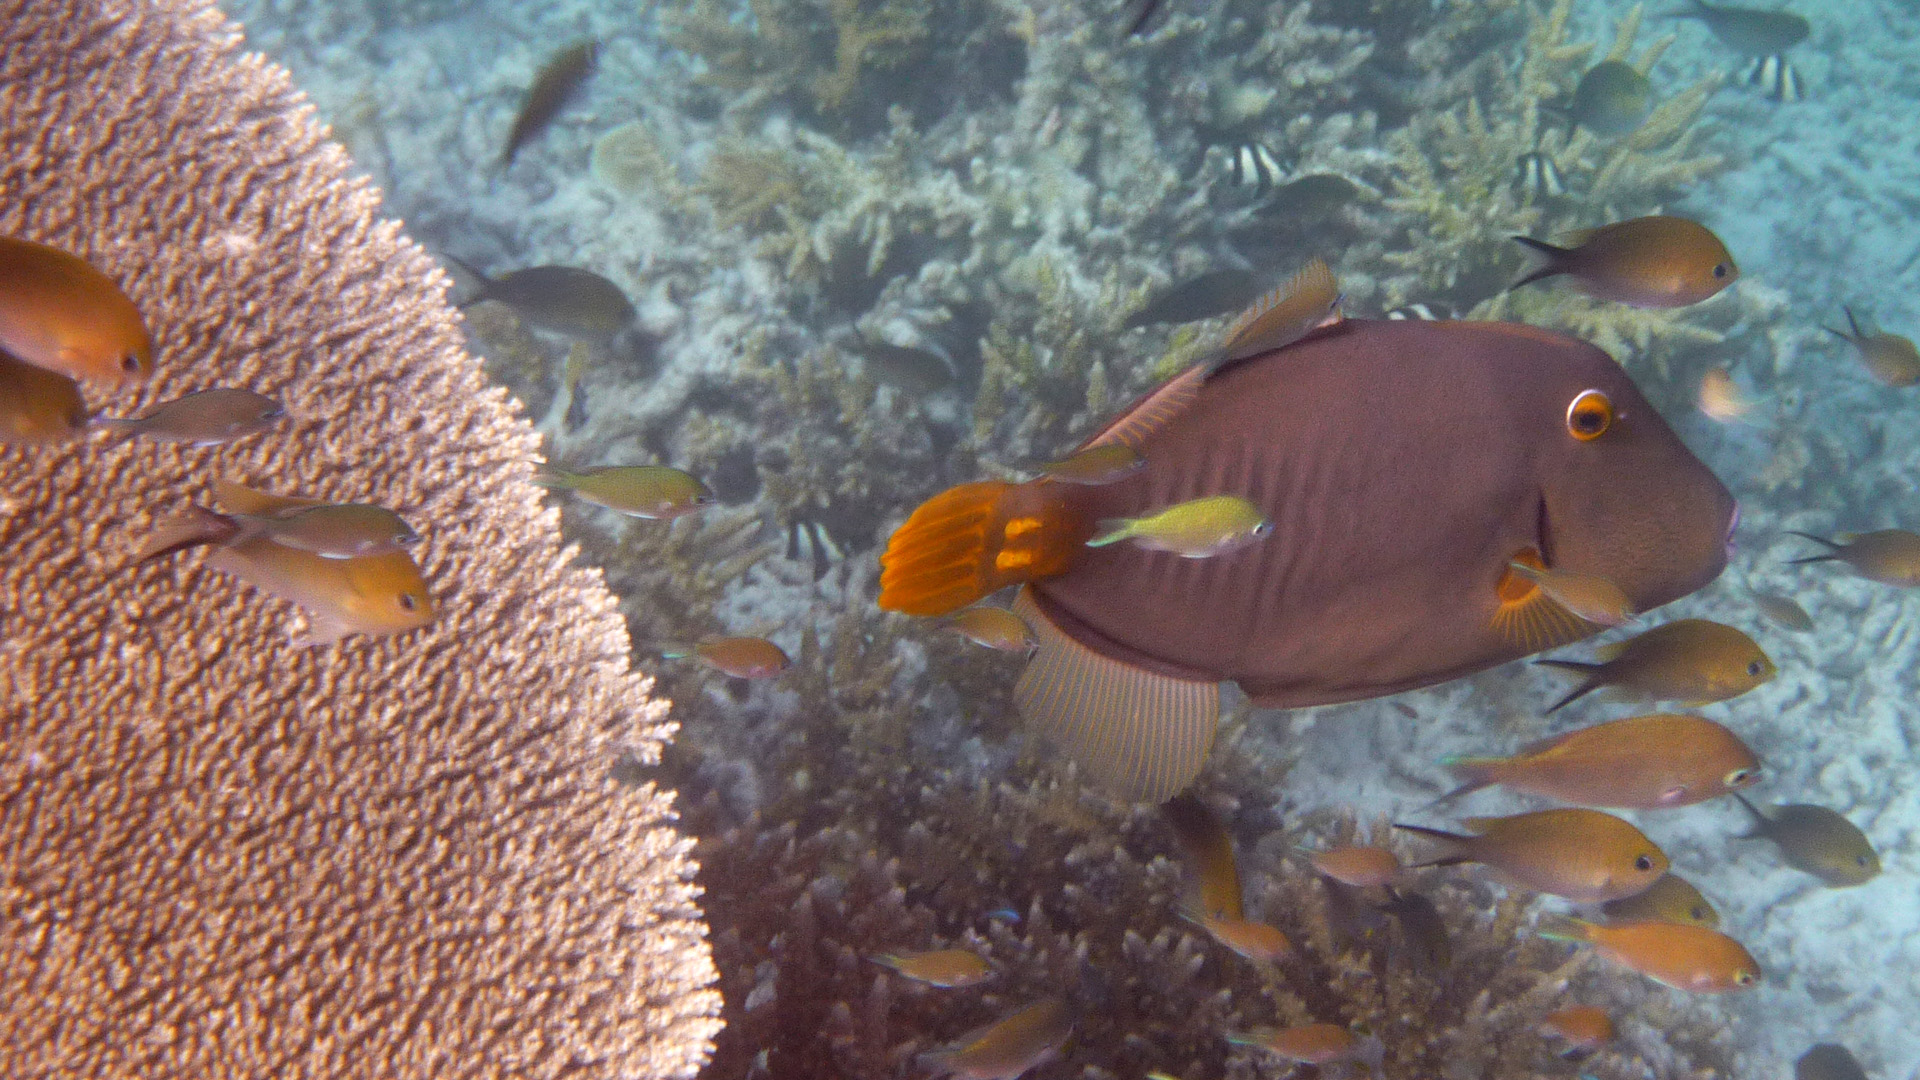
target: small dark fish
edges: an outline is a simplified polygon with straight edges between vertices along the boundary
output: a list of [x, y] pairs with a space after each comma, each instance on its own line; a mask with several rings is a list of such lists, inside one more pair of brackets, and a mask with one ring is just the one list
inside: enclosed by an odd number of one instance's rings
[[1137, 36], [1142, 32], [1146, 24], [1158, 10], [1161, 0], [1141, 0], [1139, 10], [1130, 21], [1126, 32], [1127, 36]]
[[1804, 98], [1804, 87], [1798, 72], [1784, 56], [1775, 54], [1754, 59], [1740, 74], [1739, 80], [1745, 85], [1759, 90], [1763, 97], [1778, 104], [1792, 104]]
[[1822, 1043], [1812, 1047], [1795, 1062], [1794, 1080], [1867, 1080], [1867, 1073], [1851, 1052], [1841, 1045], [1833, 1043]]
[[1886, 529], [1862, 534], [1840, 534], [1831, 539], [1789, 530], [1791, 534], [1823, 545], [1829, 550], [1824, 554], [1789, 560], [1790, 565], [1832, 561], [1845, 562], [1860, 576], [1879, 583], [1905, 587], [1920, 586], [1920, 534], [1898, 529]]
[[1599, 647], [1597, 663], [1542, 659], [1535, 663], [1577, 673], [1584, 682], [1548, 709], [1554, 711], [1595, 690], [1608, 687], [1642, 700], [1676, 700], [1696, 704], [1728, 700], [1767, 682], [1777, 674], [1777, 667], [1752, 639], [1739, 630], [1706, 620], [1684, 619], [1660, 625], [1633, 638]]
[[1778, 625], [1791, 630], [1806, 632], [1814, 629], [1813, 620], [1801, 605], [1786, 596], [1768, 592], [1754, 591], [1752, 597], [1756, 607], [1769, 619]]
[[1602, 905], [1602, 911], [1612, 923], [1651, 920], [1690, 924], [1710, 928], [1718, 927], [1720, 919], [1717, 911], [1698, 889], [1683, 878], [1669, 872], [1644, 891], [1633, 896], [1609, 901]]
[[501, 158], [501, 168], [510, 165], [521, 147], [544, 129], [591, 74], [597, 60], [597, 43], [589, 39], [568, 46], [555, 53], [538, 72], [524, 99], [506, 141]]
[[1559, 1056], [1570, 1059], [1582, 1058], [1615, 1038], [1615, 1029], [1609, 1014], [1599, 1006], [1577, 1005], [1554, 1012], [1543, 1019], [1540, 1026], [1541, 1033], [1562, 1040], [1566, 1046]]
[[232, 514], [240, 532], [227, 546], [234, 546], [253, 536], [263, 536], [281, 545], [313, 553], [326, 559], [347, 559], [388, 554], [418, 542], [420, 536], [397, 514], [379, 506], [355, 503], [295, 507], [267, 514]]
[[1310, 215], [1330, 212], [1360, 197], [1366, 191], [1351, 179], [1336, 173], [1312, 173], [1303, 175], [1296, 175], [1277, 186], [1261, 210], [1261, 217], [1270, 221], [1276, 215]]
[[791, 666], [791, 660], [779, 647], [766, 639], [754, 637], [727, 637], [689, 646], [672, 648], [661, 652], [665, 659], [696, 658], [730, 676], [746, 679], [761, 679], [775, 677]]
[[1393, 308], [1384, 313], [1384, 318], [1394, 321], [1440, 321], [1456, 319], [1459, 313], [1452, 305], [1436, 301], [1412, 302]]
[[1122, 324], [1123, 329], [1166, 323], [1181, 324], [1239, 312], [1265, 292], [1260, 277], [1248, 269], [1225, 268], [1204, 273], [1157, 294], [1143, 307], [1128, 317]]
[[955, 1076], [967, 1080], [1012, 1080], [1053, 1056], [1071, 1033], [1075, 1022], [1075, 1010], [1063, 999], [1052, 997], [1033, 1003], [993, 1023], [964, 1035], [949, 1046], [921, 1055], [919, 1061], [940, 1076]]
[[1421, 973], [1438, 973], [1450, 967], [1452, 956], [1450, 939], [1445, 922], [1434, 903], [1422, 894], [1396, 890], [1380, 910], [1391, 917], [1396, 929], [1396, 952], [1411, 970]]
[[1037, 646], [1030, 629], [1024, 620], [1007, 609], [989, 606], [974, 606], [946, 619], [945, 626], [975, 644], [1001, 651], [1030, 655]]
[[1576, 86], [1572, 99], [1563, 110], [1572, 123], [1602, 135], [1621, 136], [1635, 131], [1651, 112], [1653, 105], [1652, 85], [1648, 77], [1631, 64], [1617, 60], [1606, 60], [1596, 65], [1583, 74]]
[[1536, 198], [1554, 198], [1567, 194], [1567, 186], [1559, 168], [1551, 157], [1541, 151], [1533, 151], [1517, 157], [1514, 184], [1521, 192], [1529, 192]]
[[278, 402], [249, 390], [230, 388], [216, 388], [192, 393], [161, 405], [142, 417], [125, 419], [95, 418], [93, 424], [124, 433], [164, 441], [187, 442], [197, 446], [218, 445], [270, 430], [286, 416], [286, 410]]
[[1879, 331], [1869, 334], [1863, 330], [1850, 307], [1842, 307], [1848, 319], [1849, 331], [1845, 332], [1829, 327], [1822, 327], [1831, 334], [1854, 345], [1863, 364], [1877, 381], [1888, 387], [1901, 388], [1920, 382], [1920, 350], [1908, 337]]
[[1509, 288], [1514, 288], [1564, 274], [1575, 288], [1593, 297], [1638, 307], [1663, 308], [1686, 306], [1708, 299], [1735, 281], [1740, 273], [1723, 242], [1707, 227], [1685, 218], [1655, 215], [1613, 223], [1582, 232], [1569, 248], [1518, 235], [1512, 238], [1545, 260]]
[[551, 490], [569, 491], [582, 500], [634, 517], [655, 520], [670, 520], [699, 510], [715, 502], [712, 492], [703, 482], [682, 470], [666, 466], [612, 466], [571, 470], [548, 463], [538, 465], [532, 483]]
[[958, 374], [951, 360], [941, 353], [924, 347], [908, 346], [862, 338], [855, 343], [855, 347], [865, 359], [867, 372], [877, 381], [918, 396], [928, 396], [955, 386], [958, 382]]
[[0, 443], [20, 445], [48, 445], [72, 439], [86, 430], [90, 415], [75, 381], [68, 376], [16, 360], [0, 352]]
[[1235, 186], [1257, 197], [1266, 195], [1289, 177], [1292, 171], [1273, 150], [1260, 142], [1245, 142], [1228, 147], [1228, 177]]
[[477, 291], [457, 305], [463, 308], [486, 300], [505, 304], [527, 323], [585, 341], [605, 342], [630, 326], [637, 312], [618, 285], [591, 271], [567, 266], [537, 266], [514, 271], [492, 279], [460, 259], [443, 256], [477, 281]]
[[1840, 814], [1828, 808], [1805, 804], [1776, 805], [1769, 815], [1736, 792], [1736, 797], [1754, 820], [1754, 830], [1743, 838], [1765, 838], [1775, 843], [1790, 866], [1817, 877], [1830, 886], [1845, 887], [1861, 885], [1880, 874], [1880, 860], [1865, 834]]
[[1791, 12], [1712, 4], [1702, 0], [1691, 0], [1689, 10], [1669, 13], [1668, 18], [1696, 19], [1705, 24], [1721, 43], [1749, 57], [1762, 58], [1780, 53], [1806, 39], [1810, 31], [1810, 23], [1804, 18]]
[[992, 977], [994, 970], [983, 958], [969, 950], [956, 948], [924, 952], [876, 955], [870, 959], [907, 978], [939, 988], [962, 988], [976, 985]]

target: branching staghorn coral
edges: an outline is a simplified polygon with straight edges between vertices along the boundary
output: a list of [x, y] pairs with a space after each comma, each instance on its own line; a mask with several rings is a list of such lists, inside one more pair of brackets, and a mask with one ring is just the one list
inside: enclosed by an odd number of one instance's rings
[[819, 113], [831, 113], [844, 107], [872, 70], [894, 67], [908, 59], [927, 37], [927, 0], [747, 0], [747, 19], [737, 19], [728, 0], [696, 0], [667, 16], [669, 43], [704, 60], [700, 82], [735, 92], [729, 107], [737, 111], [764, 107], [776, 98], [803, 98]]
[[[22, 1078], [211, 1078], [689, 1077], [702, 1065], [717, 1027], [714, 974], [668, 795], [649, 783], [623, 790], [605, 778], [614, 760], [654, 761], [672, 729], [646, 678], [629, 673], [626, 630], [597, 573], [576, 568], [526, 476], [536, 437], [466, 352], [431, 259], [376, 215], [377, 201], [274, 64], [237, 51], [238, 29], [200, 0], [134, 4], [5, 0], [0, 22], [0, 231], [69, 247], [116, 277], [141, 307], [160, 344], [154, 380], [93, 403], [123, 413], [221, 382], [273, 394], [295, 418], [285, 430], [232, 447], [198, 449], [133, 442], [3, 451], [6, 558], [0, 572], [0, 975], [13, 991], [0, 1006], [0, 1075]], [[427, 537], [420, 557], [440, 614], [430, 628], [302, 650], [288, 636], [291, 607], [200, 566], [198, 556], [132, 570], [122, 564], [144, 531], [227, 476], [306, 496], [374, 500], [400, 509]]]

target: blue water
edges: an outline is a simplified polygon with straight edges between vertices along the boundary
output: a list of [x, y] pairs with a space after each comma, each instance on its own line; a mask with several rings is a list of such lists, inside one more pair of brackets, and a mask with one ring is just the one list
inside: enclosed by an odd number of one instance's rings
[[[874, 611], [876, 547], [914, 504], [937, 489], [1057, 456], [1220, 324], [1121, 329], [1125, 314], [1174, 284], [1223, 267], [1274, 281], [1314, 252], [1334, 263], [1355, 315], [1419, 300], [1473, 309], [1523, 265], [1502, 243], [1450, 248], [1440, 208], [1408, 208], [1403, 141], [1436, 146], [1435, 113], [1477, 100], [1491, 124], [1517, 123], [1527, 20], [1519, 6], [1325, 3], [1289, 22], [1292, 5], [1169, 1], [1134, 41], [1121, 34], [1131, 10], [1092, 0], [897, 3], [915, 33], [878, 47], [856, 78], [835, 84], [825, 0], [773, 1], [806, 35], [760, 53], [752, 85], [735, 85], [693, 49], [687, 11], [722, 11], [751, 39], [747, 4], [263, 2], [232, 4], [252, 43], [286, 64], [417, 240], [494, 272], [549, 262], [589, 268], [621, 286], [640, 312], [631, 330], [574, 358], [560, 337], [521, 334], [505, 312], [476, 310], [474, 347], [527, 403], [556, 461], [679, 464], [705, 476], [727, 504], [704, 527], [683, 521], [610, 570], [649, 668], [666, 642], [717, 633], [764, 634], [801, 656], [803, 634], [879, 636], [887, 655], [860, 660], [868, 684], [830, 697], [850, 715], [905, 714], [892, 742], [915, 783], [991, 782], [1017, 767], [1018, 728], [999, 715], [1014, 665], [968, 655]], [[1829, 333], [1847, 304], [1895, 333], [1920, 334], [1920, 196], [1920, 12], [1890, 0], [1795, 4], [1814, 31], [1785, 54], [1805, 85], [1803, 100], [1779, 104], [1738, 78], [1748, 65], [1696, 23], [1646, 15], [1629, 57], [1675, 35], [1650, 72], [1660, 102], [1724, 75], [1694, 125], [1685, 156], [1720, 165], [1585, 196], [1613, 144], [1594, 140], [1566, 154], [1573, 194], [1550, 202], [1514, 192], [1508, 156], [1443, 158], [1446, 207], [1586, 224], [1666, 210], [1699, 218], [1726, 240], [1744, 274], [1734, 287], [1643, 342], [1624, 335], [1617, 356], [1744, 506], [1739, 554], [1722, 581], [1671, 610], [1743, 626], [1782, 669], [1767, 687], [1703, 712], [1737, 729], [1767, 761], [1766, 800], [1830, 805], [1867, 830], [1887, 871], [1856, 890], [1825, 889], [1749, 842], [1736, 806], [1633, 815], [1707, 894], [1768, 972], [1760, 989], [1712, 1004], [1731, 1026], [1741, 1075], [1782, 1076], [1813, 1042], [1844, 1042], [1877, 1078], [1920, 1071], [1920, 904], [1914, 899], [1920, 796], [1913, 779], [1915, 603], [1899, 589], [1783, 562], [1803, 549], [1782, 530], [1828, 533], [1920, 524], [1914, 391], [1881, 387]], [[1504, 749], [1616, 708], [1548, 721], [1538, 711], [1559, 683], [1515, 665], [1467, 682], [1377, 703], [1258, 717], [1234, 753], [1294, 761], [1268, 807], [1241, 802], [1241, 838], [1320, 810], [1403, 815], [1441, 791], [1445, 754]], [[779, 799], [782, 731], [816, 695], [790, 685], [744, 685], [665, 665], [660, 676], [686, 730], [672, 779], [721, 808], [692, 820], [737, 823]], [[597, 71], [505, 170], [497, 158], [521, 97], [546, 56], [583, 37], [601, 43]], [[1562, 85], [1605, 52], [1630, 4], [1584, 0], [1572, 10], [1567, 39], [1593, 51], [1538, 61]], [[1698, 379], [1723, 364], [1756, 403], [1743, 422], [1720, 423], [1694, 409]], [[1748, 604], [1748, 585], [1793, 595], [1818, 623], [1810, 636], [1772, 628]], [[568, 526], [604, 557], [624, 526], [570, 511]], [[1101, 1068], [1111, 1047], [1079, 1045], [1048, 1076]], [[1232, 167], [1252, 147], [1282, 172], [1243, 184]], [[969, 1028], [983, 1013], [958, 1005], [920, 1049]], [[917, 349], [919, 371], [887, 369], [871, 342]], [[1348, 184], [1338, 194], [1285, 188], [1289, 178], [1334, 175]], [[715, 1075], [763, 1069], [737, 1046], [716, 1061]], [[1556, 292], [1521, 312], [1556, 326]], [[1015, 382], [980, 390], [987, 370], [1020, 372]], [[904, 946], [852, 938], [856, 953]], [[1030, 360], [996, 367], [1028, 343]]]

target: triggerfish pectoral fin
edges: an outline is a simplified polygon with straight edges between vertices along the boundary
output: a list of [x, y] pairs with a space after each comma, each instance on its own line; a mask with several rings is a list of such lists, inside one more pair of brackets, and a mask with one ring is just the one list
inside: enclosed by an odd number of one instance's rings
[[1062, 485], [1039, 481], [1023, 484], [985, 481], [959, 485], [929, 499], [893, 534], [882, 557], [880, 608], [921, 616], [944, 615], [970, 605], [1008, 585], [1021, 584], [1066, 571], [1080, 551], [1092, 528], [1075, 510]]
[[1167, 676], [1105, 657], [1068, 635], [1043, 612], [1028, 590], [1022, 589], [1012, 609], [1031, 624], [1039, 643], [1034, 657], [1015, 686], [1014, 701], [1021, 714], [1034, 728], [1053, 741], [1113, 795], [1127, 800], [1159, 803], [1183, 791], [1203, 768], [1217, 729], [1220, 709], [1219, 683]]

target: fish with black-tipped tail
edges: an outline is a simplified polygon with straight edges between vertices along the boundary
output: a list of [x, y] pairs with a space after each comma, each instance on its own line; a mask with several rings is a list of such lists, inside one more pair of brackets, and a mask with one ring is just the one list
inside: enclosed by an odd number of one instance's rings
[[1597, 663], [1550, 659], [1535, 662], [1581, 675], [1582, 683], [1546, 710], [1551, 713], [1596, 690], [1609, 689], [1624, 697], [1642, 700], [1675, 700], [1694, 706], [1733, 698], [1769, 681], [1778, 669], [1760, 646], [1738, 629], [1706, 620], [1683, 619], [1661, 625], [1625, 641], [1599, 648]]
[[1790, 565], [1838, 561], [1846, 564], [1861, 577], [1884, 584], [1906, 587], [1920, 586], [1920, 535], [1901, 529], [1885, 529], [1862, 534], [1842, 533], [1830, 538], [1789, 530], [1790, 534], [1822, 545], [1827, 549], [1824, 553], [1788, 560]]
[[1777, 805], [1765, 812], [1742, 796], [1735, 796], [1753, 820], [1754, 829], [1742, 838], [1764, 838], [1774, 843], [1790, 866], [1819, 878], [1829, 886], [1844, 887], [1862, 885], [1880, 874], [1880, 859], [1866, 835], [1842, 815], [1825, 807], [1806, 804]]
[[1709, 229], [1695, 221], [1674, 216], [1656, 215], [1612, 223], [1573, 234], [1572, 246], [1561, 246], [1517, 234], [1511, 238], [1541, 258], [1540, 264], [1508, 287], [1512, 289], [1563, 275], [1579, 291], [1596, 298], [1644, 308], [1674, 308], [1698, 303], [1724, 290], [1740, 273], [1724, 243]]
[[1851, 307], [1842, 307], [1848, 323], [1848, 331], [1843, 331], [1830, 327], [1822, 327], [1829, 333], [1853, 346], [1862, 364], [1873, 378], [1888, 387], [1901, 388], [1920, 383], [1920, 349], [1910, 338], [1877, 330], [1863, 330]]
[[1667, 855], [1635, 826], [1613, 815], [1586, 809], [1557, 809], [1500, 817], [1468, 818], [1466, 824], [1478, 832], [1470, 835], [1398, 823], [1394, 827], [1443, 843], [1443, 853], [1412, 866], [1441, 866], [1481, 862], [1507, 880], [1533, 890], [1582, 902], [1601, 902], [1633, 895], [1651, 886], [1670, 866]]

